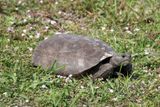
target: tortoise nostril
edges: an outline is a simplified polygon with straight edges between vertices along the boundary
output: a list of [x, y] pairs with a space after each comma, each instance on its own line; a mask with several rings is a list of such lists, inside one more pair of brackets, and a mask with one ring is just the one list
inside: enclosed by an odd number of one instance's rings
[[123, 58], [127, 56], [125, 55], [124, 53], [122, 56]]

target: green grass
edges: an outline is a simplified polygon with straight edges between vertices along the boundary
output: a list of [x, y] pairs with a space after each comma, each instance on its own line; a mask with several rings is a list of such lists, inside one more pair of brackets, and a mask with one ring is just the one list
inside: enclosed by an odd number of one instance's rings
[[[141, 106], [156, 107], [160, 106], [160, 71], [157, 69], [160, 68], [160, 4], [159, 0], [127, 0], [124, 5], [117, 0], [112, 1], [100, 0], [60, 0], [57, 2], [53, 2], [53, 0], [44, 0], [41, 4], [39, 0], [0, 0], [0, 105], [6, 107], [18, 106], [20, 107], [24, 106], [39, 107], [66, 107], [70, 106], [87, 107], [99, 107], [124, 106], [128, 107]], [[72, 32], [70, 33], [85, 35], [102, 40], [109, 44], [118, 52], [131, 52], [133, 59], [132, 61], [134, 68], [132, 75], [126, 78], [120, 77], [116, 79], [109, 79], [105, 81], [98, 80], [94, 82], [89, 76], [79, 80], [74, 78], [69, 79], [57, 77], [52, 73], [57, 70], [55, 68], [51, 71], [45, 71], [40, 68], [34, 68], [31, 63], [31, 59], [33, 51], [37, 44], [45, 38], [54, 34], [56, 32]]]

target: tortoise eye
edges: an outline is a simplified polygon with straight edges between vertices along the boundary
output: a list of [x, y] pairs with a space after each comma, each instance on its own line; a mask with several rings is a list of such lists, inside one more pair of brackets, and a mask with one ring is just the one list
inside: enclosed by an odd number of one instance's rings
[[124, 57], [128, 58], [131, 58], [131, 54], [127, 53], [123, 53], [125, 54], [122, 54], [122, 58], [126, 58]]

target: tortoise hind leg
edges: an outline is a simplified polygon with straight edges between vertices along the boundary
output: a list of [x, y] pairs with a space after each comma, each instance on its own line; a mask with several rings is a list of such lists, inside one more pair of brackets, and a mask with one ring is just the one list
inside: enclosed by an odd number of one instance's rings
[[106, 79], [106, 78], [111, 76], [113, 72], [113, 66], [109, 63], [105, 64], [103, 64], [100, 66], [98, 71], [94, 74], [93, 75], [93, 79], [100, 78]]

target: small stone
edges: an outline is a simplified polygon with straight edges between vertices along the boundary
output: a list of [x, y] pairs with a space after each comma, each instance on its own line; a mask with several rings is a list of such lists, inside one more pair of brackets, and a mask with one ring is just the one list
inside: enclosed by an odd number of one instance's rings
[[56, 0], [55, 4], [57, 5], [58, 3]]
[[148, 49], [145, 49], [144, 52], [145, 55], [149, 55], [149, 53]]
[[101, 27], [102, 30], [104, 31], [106, 28], [105, 27]]
[[26, 33], [28, 31], [25, 29], [24, 28], [23, 33]]
[[23, 37], [26, 35], [23, 33], [20, 35]]
[[160, 86], [158, 86], [158, 90], [160, 90]]
[[67, 77], [71, 78], [73, 75], [71, 74]]
[[38, 32], [36, 32], [35, 38], [39, 38], [40, 37], [40, 33]]
[[84, 86], [81, 85], [80, 88], [83, 89], [84, 89]]
[[114, 32], [114, 29], [111, 29], [110, 32]]
[[96, 86], [95, 89], [98, 89], [100, 87]]
[[29, 47], [28, 46], [29, 51], [31, 51], [32, 53], [33, 48]]
[[47, 86], [43, 84], [41, 87], [44, 89], [48, 88], [47, 87]]
[[45, 37], [44, 40], [48, 39], [48, 37]]
[[29, 38], [33, 38], [32, 34], [31, 36], [30, 34]]
[[27, 19], [23, 19], [23, 23], [26, 23], [27, 21]]
[[139, 28], [135, 28], [134, 31], [139, 31], [140, 29]]
[[22, 2], [23, 1], [19, 0], [18, 3], [19, 6]]
[[30, 101], [28, 99], [24, 101], [27, 103]]
[[65, 82], [71, 82], [71, 80], [68, 76], [65, 80]]
[[29, 30], [32, 30], [33, 29], [32, 25], [30, 28], [29, 26]]
[[56, 21], [52, 20], [49, 22], [53, 25], [57, 24], [56, 23]]
[[127, 30], [126, 33], [131, 34], [133, 34], [131, 31]]
[[45, 31], [48, 31], [49, 27], [47, 26], [45, 26]]
[[124, 27], [125, 30], [129, 30], [129, 27]]
[[9, 94], [6, 92], [4, 92], [3, 95], [7, 96]]
[[56, 36], [58, 34], [64, 34], [61, 32], [55, 32]]
[[81, 107], [87, 107], [87, 105], [83, 104], [83, 106]]
[[59, 11], [58, 14], [62, 14], [62, 11]]
[[113, 89], [109, 89], [109, 92], [112, 93], [114, 92]]
[[27, 10], [27, 13], [31, 12], [31, 10]]
[[40, 0], [41, 5], [43, 2], [43, 0]]
[[30, 15], [26, 16], [30, 19], [33, 17]]
[[7, 30], [9, 32], [13, 32], [14, 30], [14, 28], [12, 27], [8, 27]]
[[111, 99], [114, 101], [115, 101], [119, 100], [116, 98]]
[[15, 8], [15, 10], [19, 10], [19, 8]]

